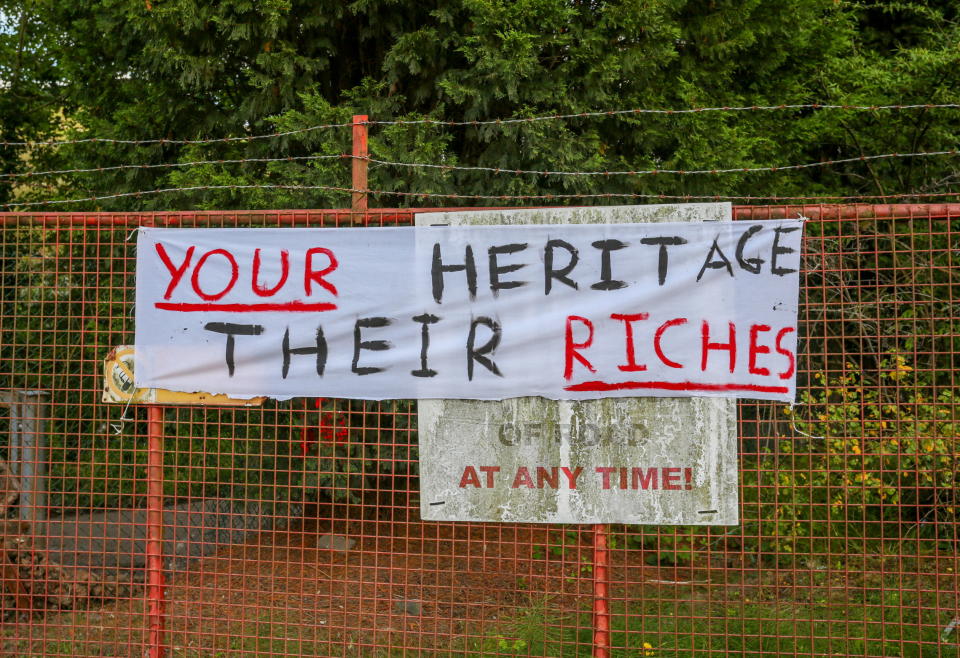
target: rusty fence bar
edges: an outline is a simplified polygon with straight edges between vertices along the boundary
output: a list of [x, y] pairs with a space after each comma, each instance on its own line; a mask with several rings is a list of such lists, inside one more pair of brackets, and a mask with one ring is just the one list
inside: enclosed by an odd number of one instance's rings
[[165, 600], [165, 583], [163, 568], [163, 513], [164, 483], [163, 408], [155, 403], [147, 406], [148, 417], [147, 510], [147, 558], [148, 582], [147, 595], [148, 599], [149, 635], [148, 654], [150, 658], [163, 658], [165, 651], [164, 631], [166, 622]]
[[608, 564], [607, 529], [605, 524], [596, 524], [593, 529], [593, 557], [594, 585], [593, 632], [593, 657], [598, 658], [608, 658], [610, 654], [610, 630], [608, 588]]

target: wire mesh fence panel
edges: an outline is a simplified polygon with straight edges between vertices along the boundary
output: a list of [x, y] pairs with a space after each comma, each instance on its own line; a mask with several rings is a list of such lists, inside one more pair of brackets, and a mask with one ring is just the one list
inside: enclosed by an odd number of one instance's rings
[[[3, 656], [260, 655], [293, 656], [590, 656], [595, 650], [594, 585], [599, 576], [608, 584], [609, 655], [957, 656], [960, 645], [956, 380], [960, 330], [957, 318], [960, 205], [735, 207], [738, 221], [806, 215], [800, 309], [797, 404], [739, 402], [740, 525], [699, 528], [612, 525], [600, 536], [592, 526], [421, 522], [415, 402], [301, 398], [247, 407], [166, 405], [151, 418], [143, 404], [103, 404], [104, 358], [117, 346], [133, 344], [135, 229], [139, 225], [192, 227], [389, 226], [412, 224], [414, 210], [149, 214], [5, 214], [0, 235], [0, 578]], [[160, 429], [163, 453], [150, 449]], [[606, 553], [593, 545], [603, 535]]]

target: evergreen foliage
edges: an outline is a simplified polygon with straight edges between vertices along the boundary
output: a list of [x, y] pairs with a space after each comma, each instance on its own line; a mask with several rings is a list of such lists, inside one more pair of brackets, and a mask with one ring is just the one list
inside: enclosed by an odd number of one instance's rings
[[[624, 108], [671, 108], [809, 103], [872, 104], [956, 103], [960, 101], [957, 5], [949, 2], [850, 3], [831, 0], [717, 0], [707, 3], [684, 0], [477, 0], [402, 2], [397, 0], [307, 1], [92, 0], [15, 2], [0, 0], [0, 122], [4, 139], [33, 140], [88, 137], [190, 139], [258, 134], [347, 121], [355, 113], [377, 120], [429, 118], [467, 121]], [[775, 166], [870, 155], [951, 149], [960, 134], [960, 113], [954, 109], [900, 111], [795, 111], [611, 117], [472, 127], [378, 126], [371, 129], [371, 156], [385, 160], [471, 165], [508, 169], [595, 170], [682, 169]], [[956, 188], [956, 158], [945, 157], [865, 162], [795, 171], [695, 176], [542, 177], [373, 166], [369, 185], [375, 189], [466, 194], [623, 193], [754, 195], [868, 194], [942, 192]], [[0, 202], [84, 197], [165, 187], [256, 183], [349, 186], [349, 161], [331, 160], [128, 170], [38, 178], [0, 186]], [[349, 152], [349, 131], [341, 128], [276, 139], [202, 146], [85, 144], [55, 148], [0, 149], [3, 172]], [[109, 210], [343, 206], [348, 200], [342, 193], [231, 191], [172, 194], [90, 203], [85, 208]], [[415, 205], [417, 200], [383, 196], [375, 205]]]

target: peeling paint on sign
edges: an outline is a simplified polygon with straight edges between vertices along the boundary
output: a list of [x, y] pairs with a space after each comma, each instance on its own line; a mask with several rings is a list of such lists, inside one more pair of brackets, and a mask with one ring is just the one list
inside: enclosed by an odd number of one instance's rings
[[104, 360], [104, 381], [102, 402], [109, 403], [143, 404], [195, 405], [242, 406], [246, 407], [261, 406], [266, 398], [261, 397], [238, 399], [225, 395], [200, 392], [182, 392], [151, 388], [137, 388], [134, 383], [135, 361], [135, 350], [133, 346], [121, 345], [111, 350]]
[[[419, 400], [421, 515], [425, 520], [560, 523], [618, 523], [672, 525], [735, 525], [738, 521], [738, 488], [735, 400], [722, 398], [612, 398], [583, 401], [559, 401], [527, 396], [499, 401]], [[493, 211], [417, 214], [417, 226], [482, 224], [599, 223], [678, 221], [731, 221], [730, 204], [701, 204]]]

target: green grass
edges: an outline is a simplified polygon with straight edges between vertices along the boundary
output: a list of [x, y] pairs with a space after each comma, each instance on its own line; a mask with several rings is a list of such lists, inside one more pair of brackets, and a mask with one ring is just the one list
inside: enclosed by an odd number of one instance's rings
[[[759, 658], [776, 655], [805, 656], [863, 656], [915, 658], [951, 658], [960, 656], [957, 632], [943, 641], [939, 635], [956, 613], [949, 610], [937, 611], [916, 606], [916, 601], [902, 600], [897, 592], [870, 592], [858, 603], [843, 606], [836, 603], [789, 604], [773, 602], [714, 602], [652, 598], [659, 592], [653, 591], [645, 602], [628, 607], [616, 606], [611, 617], [611, 658], [654, 658], [666, 656], [739, 656]], [[361, 646], [357, 639], [314, 632], [305, 638], [302, 626], [260, 621], [255, 632], [232, 636], [221, 649], [194, 650], [171, 646], [170, 656], [315, 655], [394, 657], [421, 655], [470, 657], [509, 656], [590, 657], [592, 649], [591, 615], [587, 612], [563, 615], [548, 598], [535, 598], [481, 638], [454, 640], [450, 649], [378, 650]], [[44, 655], [90, 655], [91, 646], [60, 642], [43, 643]], [[668, 588], [661, 589], [660, 596], [669, 596]]]
[[[942, 641], [939, 635], [956, 612], [923, 609], [893, 593], [886, 593], [886, 602], [879, 600], [880, 593], [870, 593], [859, 603], [840, 605], [836, 602], [800, 605], [771, 602], [714, 602], [652, 598], [628, 608], [618, 607], [611, 616], [611, 656], [618, 658], [670, 656], [709, 656], [732, 655], [758, 658], [775, 655], [828, 656], [875, 656], [913, 658], [958, 657], [958, 636], [954, 634]], [[511, 655], [582, 657], [591, 656], [592, 642], [591, 617], [587, 612], [565, 619], [554, 616], [538, 601], [501, 625], [467, 651], [450, 655], [470, 656]]]
[[[944, 640], [939, 636], [957, 612], [921, 605], [915, 593], [849, 589], [847, 602], [821, 600], [803, 604], [772, 601], [717, 601], [695, 600], [690, 587], [646, 588], [644, 601], [627, 606], [615, 605], [611, 617], [611, 658], [656, 658], [666, 656], [738, 656], [757, 658], [778, 655], [803, 656], [855, 656], [921, 658], [960, 658], [960, 628]], [[482, 638], [452, 638], [447, 648], [395, 649], [371, 649], [356, 637], [319, 628], [304, 629], [302, 625], [263, 620], [243, 634], [225, 635], [226, 644], [201, 650], [171, 646], [168, 656], [325, 655], [389, 658], [420, 655], [461, 657], [510, 656], [590, 657], [592, 650], [592, 616], [587, 612], [562, 614], [550, 597], [531, 597], [527, 604], [485, 632]], [[49, 641], [43, 643], [43, 655], [90, 655], [93, 646]]]
[[[736, 656], [756, 658], [771, 656], [854, 656], [918, 658], [960, 658], [960, 627], [944, 638], [940, 636], [959, 610], [951, 575], [909, 572], [923, 561], [911, 565], [900, 563], [896, 577], [884, 572], [880, 561], [849, 570], [793, 572], [760, 571], [757, 575], [735, 581], [736, 572], [727, 572], [724, 582], [710, 585], [636, 585], [627, 591], [614, 590], [611, 620], [612, 658], [656, 658], [666, 656]], [[321, 621], [300, 618], [299, 610], [271, 611], [254, 619], [232, 620], [203, 629], [207, 635], [198, 637], [188, 626], [175, 625], [167, 631], [170, 657], [288, 655], [370, 658], [516, 656], [589, 657], [592, 650], [592, 619], [588, 610], [563, 610], [559, 597], [530, 594], [521, 606], [496, 611], [500, 618], [469, 622], [463, 634], [448, 636], [402, 631], [370, 634], [371, 629], [329, 628]], [[142, 602], [138, 600], [129, 612], [118, 615], [119, 626], [95, 631], [89, 611], [65, 612], [57, 624], [71, 637], [6, 638], [0, 650], [3, 656], [66, 655], [127, 656], [141, 641]], [[928, 560], [927, 568], [937, 567]]]

